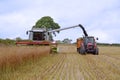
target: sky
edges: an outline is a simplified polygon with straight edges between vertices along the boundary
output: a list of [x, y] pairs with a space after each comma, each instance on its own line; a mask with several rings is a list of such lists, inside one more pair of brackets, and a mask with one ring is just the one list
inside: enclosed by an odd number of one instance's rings
[[[32, 26], [34, 26], [37, 20], [44, 16], [49, 16], [53, 18], [55, 22], [59, 24], [61, 27], [62, 28], [68, 27], [80, 24], [82, 24], [85, 28], [88, 34], [88, 35], [96, 37], [97, 37], [100, 39], [96, 42], [105, 43], [120, 43], [120, 0], [0, 0], [0, 38], [5, 39], [7, 38], [14, 39], [17, 37], [20, 37], [24, 39], [28, 39], [28, 35], [26, 35], [26, 31], [29, 30], [31, 30]], [[72, 28], [74, 29], [65, 30], [60, 32], [56, 37], [54, 35], [54, 39], [57, 40], [62, 40], [66, 38], [72, 39], [73, 41], [74, 42], [75, 42], [77, 38], [81, 37], [84, 35], [81, 29], [79, 28]]]

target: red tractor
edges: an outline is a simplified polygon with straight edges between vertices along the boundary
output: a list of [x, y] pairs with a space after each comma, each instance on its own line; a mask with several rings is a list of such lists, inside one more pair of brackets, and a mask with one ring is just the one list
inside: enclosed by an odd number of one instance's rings
[[[86, 31], [82, 25], [79, 25], [82, 29], [85, 36], [83, 38], [77, 39], [77, 51], [82, 54], [91, 53], [96, 54], [94, 55], [98, 55], [99, 54], [99, 50], [98, 49], [97, 44], [94, 37], [92, 36], [88, 36], [87, 32]], [[98, 39], [97, 38], [97, 40], [98, 40]]]

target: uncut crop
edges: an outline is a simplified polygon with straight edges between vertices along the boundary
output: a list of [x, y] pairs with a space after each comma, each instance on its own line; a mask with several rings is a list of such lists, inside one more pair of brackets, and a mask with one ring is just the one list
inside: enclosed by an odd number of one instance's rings
[[0, 46], [0, 69], [3, 69], [7, 67], [12, 67], [13, 68], [17, 65], [19, 65], [28, 60], [34, 59], [33, 60], [40, 57], [41, 56], [48, 55], [50, 50], [50, 48], [46, 46], [41, 47], [43, 46]]

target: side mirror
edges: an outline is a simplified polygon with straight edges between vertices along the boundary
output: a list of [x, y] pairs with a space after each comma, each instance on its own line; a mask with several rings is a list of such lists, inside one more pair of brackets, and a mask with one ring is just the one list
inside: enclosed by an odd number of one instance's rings
[[96, 39], [97, 40], [99, 40], [98, 36]]
[[26, 31], [27, 36], [28, 35], [28, 31]]

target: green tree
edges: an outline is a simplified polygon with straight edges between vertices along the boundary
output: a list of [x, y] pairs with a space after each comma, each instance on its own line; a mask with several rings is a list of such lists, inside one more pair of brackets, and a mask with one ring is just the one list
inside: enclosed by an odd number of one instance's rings
[[22, 39], [20, 37], [16, 37], [16, 41], [21, 41]]
[[[41, 18], [36, 22], [35, 26], [32, 27], [35, 28], [47, 28], [45, 29], [50, 30], [51, 28], [51, 30], [55, 29], [59, 29], [60, 27], [58, 23], [54, 22], [53, 18], [52, 18], [49, 16], [45, 16]], [[49, 34], [50, 39], [52, 42], [53, 38], [52, 34]], [[53, 34], [56, 36], [56, 34], [54, 32]], [[59, 31], [58, 32], [59, 34]]]
[[50, 29], [51, 27], [52, 31], [54, 29], [59, 29], [60, 28], [59, 24], [54, 22], [53, 18], [52, 18], [49, 16], [45, 16], [43, 17], [36, 22], [35, 26], [32, 27], [39, 28], [45, 28]]
[[61, 42], [68, 44], [71, 44], [71, 41], [73, 40], [66, 38]]

